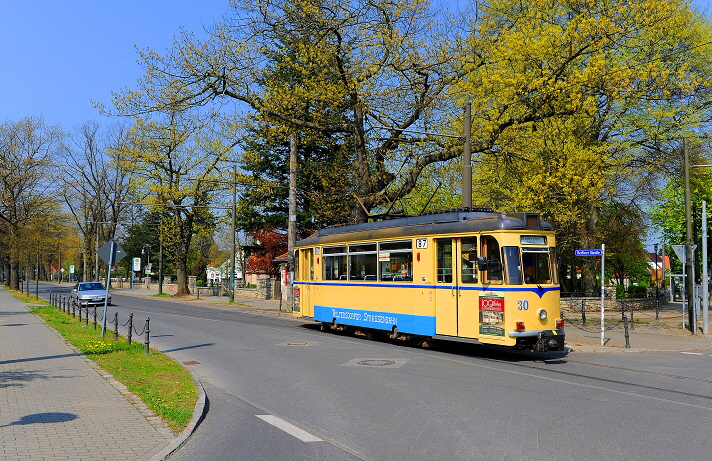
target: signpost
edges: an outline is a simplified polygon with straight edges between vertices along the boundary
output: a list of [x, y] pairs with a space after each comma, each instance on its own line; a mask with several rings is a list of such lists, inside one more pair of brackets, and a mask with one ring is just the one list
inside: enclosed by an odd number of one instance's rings
[[575, 256], [587, 257], [590, 256], [596, 256], [601, 257], [601, 312], [600, 316], [601, 320], [601, 345], [605, 346], [605, 326], [604, 322], [605, 302], [605, 245], [601, 244], [601, 249], [589, 249], [575, 250]]
[[106, 285], [106, 290], [104, 300], [103, 320], [102, 327], [102, 334], [101, 332], [102, 340], [105, 336], [107, 319], [107, 310], [109, 291], [111, 280], [111, 270], [116, 261], [120, 260], [127, 255], [118, 243], [111, 239], [97, 251], [97, 254], [107, 263], [108, 267]]
[[140, 271], [141, 269], [141, 258], [139, 257], [134, 257], [133, 260], [132, 275], [131, 282], [132, 294], [134, 291], [134, 286], [135, 272]]

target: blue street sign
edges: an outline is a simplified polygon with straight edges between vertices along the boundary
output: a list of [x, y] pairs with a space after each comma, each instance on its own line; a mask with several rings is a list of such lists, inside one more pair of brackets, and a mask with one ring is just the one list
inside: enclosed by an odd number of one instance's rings
[[603, 250], [601, 249], [590, 249], [588, 250], [575, 250], [575, 256], [602, 256], [603, 254]]

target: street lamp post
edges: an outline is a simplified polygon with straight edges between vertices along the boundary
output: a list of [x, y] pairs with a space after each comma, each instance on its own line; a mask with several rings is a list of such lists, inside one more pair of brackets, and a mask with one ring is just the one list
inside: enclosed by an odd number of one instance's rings
[[[150, 244], [144, 244], [142, 249], [141, 252], [142, 256], [147, 255], [146, 257], [147, 263], [146, 261], [146, 265], [144, 268], [144, 276], [147, 275], [149, 276], [149, 282], [151, 278], [150, 275], [150, 270], [148, 274], [146, 274], [148, 268], [150, 268], [151, 264], [150, 262], [151, 246]], [[148, 253], [144, 250], [148, 247]]]

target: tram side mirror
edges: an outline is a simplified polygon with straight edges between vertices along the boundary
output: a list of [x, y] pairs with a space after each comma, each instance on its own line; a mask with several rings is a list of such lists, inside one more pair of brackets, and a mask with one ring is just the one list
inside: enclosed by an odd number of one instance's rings
[[479, 272], [480, 271], [486, 271], [488, 266], [487, 258], [484, 256], [480, 256], [482, 257], [478, 257], [477, 262]]

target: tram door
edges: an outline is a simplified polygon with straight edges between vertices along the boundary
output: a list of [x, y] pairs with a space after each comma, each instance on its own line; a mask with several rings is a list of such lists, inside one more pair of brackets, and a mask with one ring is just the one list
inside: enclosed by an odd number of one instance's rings
[[458, 308], [457, 265], [453, 262], [458, 260], [454, 258], [454, 253], [457, 247], [457, 239], [449, 238], [435, 239], [437, 259], [436, 278], [437, 287], [435, 291], [436, 313], [436, 334], [441, 335], [454, 336], [458, 336]]
[[300, 277], [303, 283], [300, 288], [300, 306], [302, 311], [302, 315], [310, 317], [314, 315], [313, 310], [312, 299], [313, 295], [312, 290], [316, 289], [313, 283], [314, 279], [314, 250], [310, 248], [302, 250], [303, 260], [301, 266], [301, 272]]
[[478, 291], [474, 288], [478, 281], [477, 256], [477, 237], [464, 237], [462, 238], [436, 239], [437, 262], [436, 319], [436, 333], [442, 335], [477, 338], [479, 327], [479, 316], [477, 296]]

